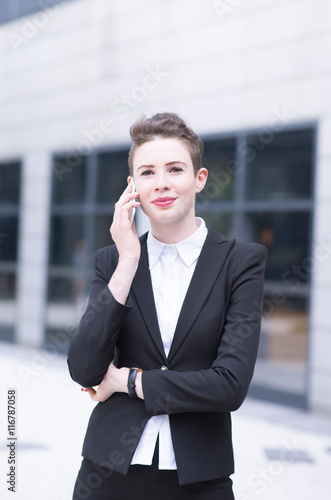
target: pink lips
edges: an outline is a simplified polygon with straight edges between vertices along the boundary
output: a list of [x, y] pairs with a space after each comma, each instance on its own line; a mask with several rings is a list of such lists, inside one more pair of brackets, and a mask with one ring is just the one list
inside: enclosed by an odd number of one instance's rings
[[153, 204], [154, 204], [159, 207], [167, 207], [171, 205], [175, 200], [175, 198], [169, 197], [160, 197], [154, 200], [153, 199]]

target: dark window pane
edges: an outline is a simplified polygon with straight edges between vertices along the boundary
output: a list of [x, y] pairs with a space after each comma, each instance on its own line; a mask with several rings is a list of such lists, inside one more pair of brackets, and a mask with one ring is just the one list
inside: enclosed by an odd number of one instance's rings
[[86, 298], [90, 287], [93, 270], [92, 256], [88, 251], [85, 243], [83, 239], [75, 241], [72, 253], [72, 257], [70, 265], [52, 266], [49, 271], [48, 290], [48, 299], [52, 302], [65, 302], [67, 303], [81, 300]]
[[208, 201], [227, 200], [232, 200], [234, 196], [235, 182], [234, 167], [236, 143], [235, 139], [218, 139], [214, 140], [208, 140], [204, 142], [205, 146], [203, 158], [203, 166], [207, 168], [209, 172], [207, 183], [203, 191], [197, 195], [197, 204], [200, 206], [206, 206]]
[[53, 204], [73, 204], [82, 203], [85, 197], [86, 175], [86, 157], [79, 156], [65, 157], [56, 157], [53, 161]]
[[5, 272], [1, 269], [0, 272], [0, 298], [3, 299], [13, 299], [15, 298], [16, 288], [16, 273], [14, 272], [11, 273]]
[[246, 186], [246, 199], [251, 200], [257, 200], [261, 199], [274, 200], [309, 198], [312, 194], [313, 139], [314, 135], [312, 130], [271, 134], [267, 136], [259, 135], [251, 135], [247, 137], [246, 154], [247, 167]]
[[72, 301], [74, 296], [73, 283], [73, 277], [68, 277], [56, 276], [50, 275], [48, 285], [48, 299], [53, 302], [60, 301], [58, 302]]
[[260, 242], [268, 248], [269, 252], [266, 271], [266, 280], [276, 280], [281, 281], [286, 285], [293, 285], [301, 283], [306, 283], [309, 278], [310, 270], [308, 259], [308, 247], [310, 223], [310, 214], [307, 212], [284, 212], [280, 213], [260, 213], [247, 215], [245, 221], [245, 240]]
[[14, 163], [0, 164], [0, 205], [15, 204], [19, 204], [20, 192], [20, 164], [16, 162], [12, 162]]
[[16, 262], [17, 258], [18, 236], [18, 217], [0, 217], [0, 261], [7, 261]]
[[92, 256], [88, 249], [88, 245], [86, 243], [83, 239], [79, 239], [75, 242], [72, 262], [73, 278], [73, 292], [75, 301], [87, 296], [90, 287], [91, 273], [93, 272], [92, 261]]
[[93, 251], [113, 243], [109, 230], [111, 225], [113, 216], [111, 215], [105, 215], [107, 216], [101, 215], [103, 216], [96, 216], [94, 220], [94, 244]]
[[69, 216], [53, 216], [51, 223], [51, 234], [50, 257], [51, 264], [74, 265], [76, 248], [83, 239], [83, 216]]
[[101, 204], [113, 204], [116, 202], [127, 185], [127, 176], [129, 175], [128, 164], [128, 151], [119, 151], [117, 152], [103, 153], [98, 155], [98, 167], [96, 203]]
[[213, 229], [226, 236], [232, 238], [233, 236], [233, 214], [229, 213], [221, 213], [203, 213], [202, 217], [205, 221], [207, 226], [208, 225]]

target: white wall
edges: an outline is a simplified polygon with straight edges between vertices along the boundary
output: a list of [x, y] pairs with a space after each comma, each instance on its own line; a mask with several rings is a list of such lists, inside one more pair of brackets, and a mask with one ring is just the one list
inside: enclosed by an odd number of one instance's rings
[[[221, 18], [212, 1], [167, 1], [117, 2], [113, 0], [80, 0], [57, 6], [52, 14], [43, 12], [0, 27], [0, 53], [2, 61], [0, 72], [0, 91], [1, 107], [0, 128], [3, 139], [2, 154], [12, 154], [42, 147], [53, 150], [65, 146], [78, 149], [80, 141], [85, 140], [84, 130], [98, 127], [102, 119], [110, 119], [115, 129], [103, 137], [105, 143], [128, 140], [128, 126], [140, 112], [170, 109], [178, 110], [202, 132], [237, 129], [247, 126], [266, 125], [274, 118], [274, 109], [287, 110], [294, 122], [329, 115], [331, 104], [325, 101], [326, 89], [330, 87], [331, 58], [329, 58], [331, 6], [327, 0], [310, 1], [252, 0], [240, 3]], [[147, 77], [151, 69], [160, 68], [157, 80]], [[126, 98], [122, 94], [130, 94], [130, 104], [118, 103]], [[144, 83], [151, 89], [141, 92]], [[43, 20], [46, 26], [35, 26]]]
[[[307, 121], [318, 121], [319, 137], [317, 148], [316, 207], [314, 231], [315, 267], [311, 308], [310, 357], [310, 400], [312, 407], [331, 408], [331, 371], [326, 354], [331, 349], [331, 320], [328, 310], [331, 300], [330, 231], [331, 199], [330, 194], [331, 172], [331, 100], [327, 97], [331, 86], [331, 3], [327, 0], [235, 0], [214, 1], [170, 0], [120, 1], [114, 0], [76, 0], [0, 27], [0, 138], [0, 160], [20, 156], [30, 163], [31, 158], [50, 155], [59, 150], [74, 153], [95, 147], [128, 142], [128, 128], [139, 113], [174, 110], [180, 113], [202, 134], [256, 127], [269, 130]], [[21, 234], [26, 236], [21, 243], [22, 273], [27, 253], [34, 247], [28, 236], [31, 215], [26, 214], [22, 221]], [[43, 285], [40, 277], [38, 291], [29, 290], [29, 300], [38, 302], [37, 311], [41, 310]], [[20, 280], [20, 305], [27, 290], [26, 277]], [[317, 255], [322, 240], [328, 256], [323, 260]], [[44, 256], [45, 244], [40, 241], [38, 249]], [[44, 234], [44, 219], [38, 238]], [[32, 214], [37, 209], [27, 205]]]

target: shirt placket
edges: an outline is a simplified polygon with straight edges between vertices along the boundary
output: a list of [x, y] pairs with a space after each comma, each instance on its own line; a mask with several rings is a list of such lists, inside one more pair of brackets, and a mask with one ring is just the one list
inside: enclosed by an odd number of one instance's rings
[[162, 314], [162, 330], [161, 334], [165, 349], [166, 355], [168, 355], [172, 341], [177, 321], [179, 302], [177, 286], [178, 277], [177, 274], [178, 272], [176, 260], [178, 251], [174, 245], [169, 247], [164, 247], [162, 254], [163, 272], [164, 294], [163, 293], [164, 302], [161, 306]]

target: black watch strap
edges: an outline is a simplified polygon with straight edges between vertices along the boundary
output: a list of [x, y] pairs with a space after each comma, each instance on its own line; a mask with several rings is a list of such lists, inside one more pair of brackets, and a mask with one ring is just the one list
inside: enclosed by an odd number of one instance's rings
[[137, 395], [135, 389], [135, 383], [137, 372], [140, 371], [138, 368], [130, 368], [128, 379], [127, 388], [128, 386], [128, 396], [133, 399], [137, 399]]

